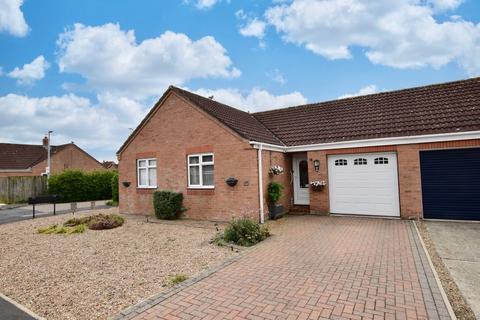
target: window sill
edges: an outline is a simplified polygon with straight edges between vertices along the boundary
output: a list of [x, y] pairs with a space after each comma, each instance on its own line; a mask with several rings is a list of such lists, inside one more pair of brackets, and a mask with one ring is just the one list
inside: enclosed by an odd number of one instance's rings
[[213, 186], [189, 186], [188, 185], [187, 190], [213, 190], [216, 188]]

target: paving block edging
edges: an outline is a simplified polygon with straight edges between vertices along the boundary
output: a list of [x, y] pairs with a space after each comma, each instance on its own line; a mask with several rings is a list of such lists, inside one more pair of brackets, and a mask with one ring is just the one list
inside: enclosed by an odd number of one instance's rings
[[452, 320], [457, 320], [457, 318], [454, 312], [446, 293], [444, 289], [439, 276], [431, 259], [425, 244], [418, 228], [416, 222], [412, 221], [415, 228], [417, 236], [418, 237], [427, 259], [436, 281], [445, 304], [449, 314]]

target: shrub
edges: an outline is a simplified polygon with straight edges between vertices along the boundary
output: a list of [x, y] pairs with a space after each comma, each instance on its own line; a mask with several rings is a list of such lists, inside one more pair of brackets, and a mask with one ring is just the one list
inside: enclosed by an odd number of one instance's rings
[[280, 198], [282, 194], [283, 186], [280, 184], [276, 182], [273, 182], [269, 183], [267, 191], [268, 193], [268, 198], [270, 203], [275, 204]]
[[178, 219], [185, 210], [183, 206], [183, 194], [175, 192], [167, 191], [156, 191], [153, 195], [153, 203], [155, 214], [158, 219], [164, 219], [169, 220]]
[[97, 214], [99, 215], [91, 216], [88, 222], [87, 223], [89, 229], [94, 230], [99, 230], [112, 229], [121, 226], [124, 222], [124, 218], [120, 216], [112, 214], [107, 215], [101, 214]]
[[243, 218], [233, 219], [229, 224], [224, 231], [223, 237], [225, 241], [233, 243], [238, 245], [245, 246], [251, 246], [261, 241], [270, 236], [270, 234], [267, 226], [260, 225], [259, 223], [249, 218]]
[[119, 177], [117, 172], [114, 172], [114, 173], [111, 180], [112, 196], [112, 201], [118, 205], [119, 199]]
[[70, 234], [81, 233], [85, 232], [86, 229], [85, 224], [79, 224], [74, 226], [56, 225], [52, 225], [48, 227], [44, 228], [40, 228], [38, 229], [38, 233], [45, 234]]
[[110, 200], [105, 203], [107, 206], [118, 207], [119, 205], [120, 204], [116, 201]]
[[60, 174], [54, 175], [49, 178], [49, 185], [48, 192], [51, 194], [55, 194], [60, 195], [61, 202], [78, 202], [83, 201], [106, 200], [112, 198], [112, 179], [115, 172], [103, 171], [88, 173], [76, 170], [67, 170]]
[[97, 230], [112, 229], [121, 226], [124, 222], [124, 218], [120, 216], [113, 214], [103, 215], [105, 214], [99, 214], [97, 215], [89, 216], [78, 218], [72, 218], [63, 223], [63, 225], [52, 225], [48, 227], [44, 228], [39, 228], [37, 233], [50, 234], [62, 234], [83, 233], [87, 227], [92, 230]]
[[63, 225], [68, 227], [69, 226], [76, 226], [82, 224], [86, 224], [90, 221], [91, 217], [89, 216], [85, 216], [87, 217], [76, 218], [72, 218], [66, 221]]

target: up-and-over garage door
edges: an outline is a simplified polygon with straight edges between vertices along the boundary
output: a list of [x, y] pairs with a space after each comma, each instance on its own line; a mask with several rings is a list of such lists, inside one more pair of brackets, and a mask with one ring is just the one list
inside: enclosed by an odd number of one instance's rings
[[474, 148], [470, 149], [457, 149], [426, 151], [420, 152], [423, 209], [425, 218], [455, 219], [466, 220], [480, 220], [480, 148]]
[[395, 153], [386, 153], [378, 154], [365, 154], [337, 155], [328, 157], [328, 173], [329, 187], [330, 209], [331, 213], [387, 216], [400, 216], [398, 188], [397, 158]]

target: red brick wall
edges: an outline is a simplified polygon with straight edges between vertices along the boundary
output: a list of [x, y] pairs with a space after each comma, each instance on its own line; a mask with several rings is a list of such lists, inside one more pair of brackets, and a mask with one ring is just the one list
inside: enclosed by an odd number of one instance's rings
[[[420, 164], [419, 157], [420, 150], [437, 149], [479, 147], [480, 147], [480, 139], [470, 140], [403, 145], [372, 147], [314, 151], [308, 152], [309, 166], [309, 180], [325, 180], [328, 182], [327, 155], [340, 154], [368, 153], [377, 152], [396, 152], [398, 161], [399, 191], [401, 218], [412, 218], [423, 217]], [[310, 209], [311, 213], [329, 214], [329, 207], [328, 184], [323, 191], [317, 192], [310, 191]], [[313, 160], [320, 159], [320, 168], [319, 172], [315, 172], [313, 166]]]
[[[263, 174], [264, 198], [265, 202], [264, 206], [265, 218], [267, 218], [268, 214], [268, 197], [267, 190], [269, 182], [275, 182], [279, 183], [284, 187], [282, 196], [279, 201], [279, 204], [283, 205], [286, 211], [290, 209], [292, 201], [293, 194], [292, 187], [293, 187], [291, 174], [292, 164], [291, 155], [286, 153], [264, 150], [262, 153]], [[270, 175], [268, 172], [270, 168], [275, 165], [278, 165], [284, 168], [284, 173], [280, 175]]]
[[[74, 145], [68, 145], [58, 152], [52, 155], [51, 161], [52, 169], [51, 173], [53, 174], [60, 173], [68, 169], [82, 170], [86, 172], [106, 170], [101, 164], [84, 152]], [[39, 176], [46, 171], [47, 164], [47, 160], [44, 160], [33, 167], [31, 172], [5, 173], [0, 172], [0, 177], [11, 176]]]
[[[143, 157], [157, 157], [157, 184], [159, 190], [172, 190], [184, 193], [185, 215], [190, 218], [216, 220], [228, 220], [235, 216], [247, 215], [256, 218], [258, 217], [258, 206], [257, 151], [251, 147], [249, 143], [208, 115], [176, 95], [172, 92], [121, 154], [119, 159], [120, 203], [120, 211], [124, 213], [145, 214], [153, 214], [152, 196], [153, 190], [137, 189], [136, 160]], [[214, 178], [215, 190], [187, 189], [187, 155], [200, 152], [213, 152], [215, 161]], [[224, 181], [229, 177], [236, 177], [239, 181], [235, 187], [228, 186]], [[126, 180], [132, 184], [127, 188], [121, 184]]]

